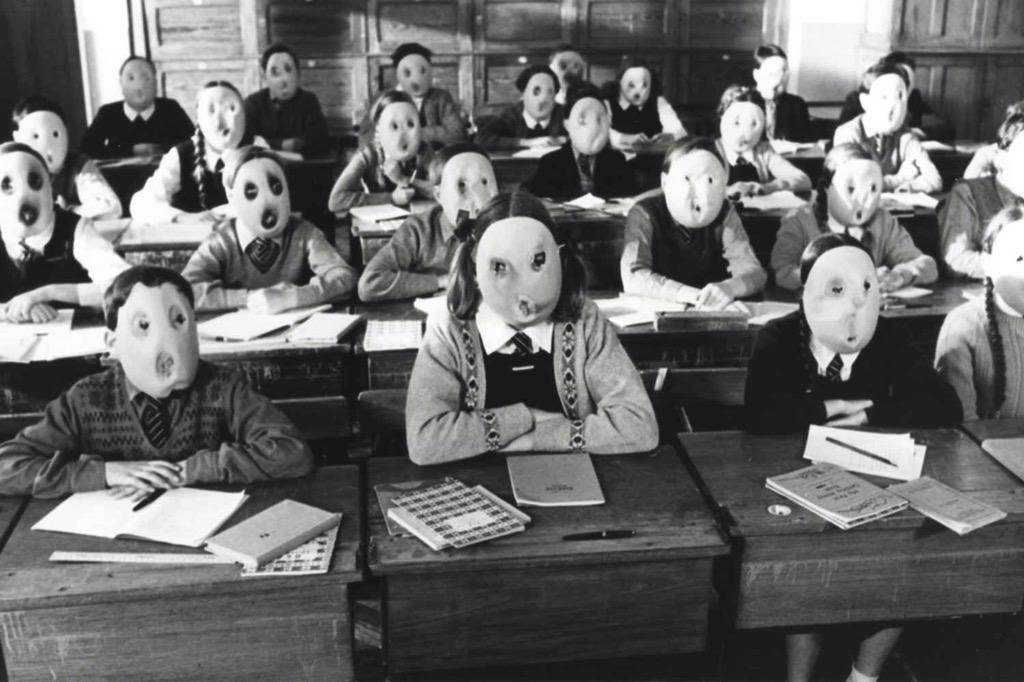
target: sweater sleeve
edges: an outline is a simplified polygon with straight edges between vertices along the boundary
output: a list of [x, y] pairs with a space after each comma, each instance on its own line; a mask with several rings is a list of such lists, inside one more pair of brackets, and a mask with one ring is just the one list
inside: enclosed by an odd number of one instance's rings
[[359, 299], [368, 302], [413, 298], [419, 296], [432, 294], [439, 289], [437, 275], [425, 272], [416, 272], [417, 266], [423, 262], [423, 238], [416, 228], [419, 224], [420, 217], [412, 216], [405, 220], [388, 242], [377, 252], [366, 266], [359, 280]]
[[800, 262], [803, 251], [806, 247], [804, 232], [801, 225], [800, 214], [796, 211], [788, 214], [782, 219], [771, 254], [771, 266], [774, 273], [776, 285], [785, 289], [794, 290], [801, 288], [800, 275]]
[[998, 145], [994, 143], [982, 147], [975, 152], [963, 174], [963, 180], [994, 175], [997, 171], [996, 165], [998, 158]]
[[604, 319], [591, 303], [583, 318], [585, 340], [584, 381], [579, 388], [585, 388], [596, 407], [596, 411], [577, 422], [564, 417], [549, 419], [537, 423], [534, 430], [534, 447], [540, 451], [571, 450], [574, 435], [583, 435], [579, 448], [595, 454], [617, 454], [650, 451], [658, 445], [658, 428], [652, 405], [637, 371], [622, 347], [613, 326]]
[[779, 324], [769, 324], [759, 332], [753, 353], [749, 362], [745, 394], [745, 414], [747, 430], [754, 433], [795, 433], [803, 431], [811, 424], [822, 424], [827, 420], [824, 402], [808, 393], [800, 380], [805, 370], [792, 360], [794, 352], [800, 352], [794, 346], [799, 343], [795, 335], [791, 338], [779, 332]]
[[142, 188], [132, 198], [130, 204], [130, 213], [133, 218], [149, 223], [170, 222], [176, 217], [184, 212], [173, 207], [172, 200], [174, 196], [180, 189], [180, 160], [177, 150], [173, 148], [162, 157], [158, 167]]
[[15, 495], [32, 495], [38, 497], [56, 497], [72, 492], [99, 490], [106, 488], [105, 461], [98, 456], [80, 452], [80, 425], [76, 419], [75, 402], [75, 391], [74, 387], [48, 405], [41, 421], [24, 429], [11, 440], [0, 446], [0, 494]]
[[308, 265], [313, 274], [308, 283], [298, 287], [299, 302], [300, 306], [309, 306], [346, 298], [355, 288], [357, 277], [355, 270], [348, 264], [334, 246], [327, 241], [322, 231], [309, 223], [301, 230], [307, 235], [305, 242], [306, 257]]
[[665, 300], [687, 302], [691, 301], [696, 292], [695, 288], [673, 280], [654, 271], [652, 245], [654, 231], [660, 228], [655, 225], [649, 212], [638, 206], [633, 206], [627, 217], [625, 231], [625, 241], [620, 263], [620, 269], [623, 288], [626, 293], [652, 297]]
[[976, 207], [971, 199], [970, 187], [962, 182], [958, 182], [953, 188], [938, 214], [940, 229], [940, 247], [942, 256], [950, 270], [955, 274], [962, 277], [980, 278], [984, 277], [982, 249], [979, 236], [985, 228], [980, 223]]
[[314, 458], [307, 444], [291, 421], [264, 396], [258, 393], [240, 376], [235, 376], [226, 388], [225, 400], [229, 414], [227, 428], [231, 438], [216, 449], [201, 449], [185, 460], [186, 483], [242, 483], [303, 476], [314, 470]]
[[901, 140], [902, 152], [901, 156], [902, 160], [898, 175], [912, 178], [910, 185], [910, 190], [928, 193], [935, 193], [942, 190], [942, 179], [937, 169], [918, 138], [911, 133], [905, 133]]
[[775, 151], [769, 143], [761, 143], [764, 150], [766, 167], [772, 179], [781, 185], [780, 189], [796, 192], [806, 192], [811, 190], [811, 181], [807, 174]]
[[429, 121], [427, 125], [422, 127], [422, 139], [428, 142], [446, 144], [463, 140], [465, 136], [465, 127], [462, 120], [459, 107], [449, 92], [443, 89], [435, 89], [441, 94], [437, 96], [437, 105], [436, 109], [439, 119], [436, 123]]
[[890, 332], [884, 342], [893, 344], [893, 351], [883, 370], [889, 373], [891, 389], [887, 397], [874, 400], [874, 405], [867, 410], [868, 423], [873, 426], [904, 428], [935, 428], [955, 426], [962, 418], [962, 407], [956, 392], [933, 368], [930, 361], [919, 354], [897, 334]]
[[731, 209], [722, 226], [723, 254], [727, 262], [731, 277], [721, 283], [735, 299], [751, 295], [763, 289], [767, 279], [767, 275], [756, 256], [750, 244], [749, 238], [737, 213]]
[[920, 251], [905, 228], [892, 215], [886, 215], [887, 224], [886, 237], [883, 246], [882, 260], [884, 265], [895, 271], [904, 271], [914, 276], [913, 284], [928, 284], [934, 282], [938, 279], [938, 268], [934, 259]]
[[228, 255], [223, 240], [218, 233], [214, 233], [204, 240], [190, 257], [181, 274], [192, 286], [197, 310], [219, 310], [240, 308], [246, 306], [248, 291], [244, 288], [226, 286], [225, 271]]
[[462, 401], [463, 383], [458, 371], [458, 357], [454, 340], [449, 336], [450, 324], [446, 315], [428, 318], [427, 330], [416, 358], [409, 384], [406, 412], [406, 436], [410, 459], [420, 465], [434, 464], [470, 458], [503, 447], [534, 428], [533, 415], [525, 404], [521, 403], [490, 409], [465, 410]]
[[328, 207], [331, 212], [338, 213], [344, 213], [354, 206], [378, 204], [385, 204], [391, 202], [391, 192], [367, 192], [364, 187], [363, 178], [369, 171], [369, 165], [365, 154], [359, 149], [346, 166], [332, 188], [329, 196]]
[[977, 393], [975, 386], [973, 357], [974, 351], [971, 345], [971, 331], [968, 326], [966, 317], [955, 309], [944, 320], [938, 336], [935, 354], [935, 366], [940, 377], [953, 387], [962, 405], [964, 421], [979, 420]]

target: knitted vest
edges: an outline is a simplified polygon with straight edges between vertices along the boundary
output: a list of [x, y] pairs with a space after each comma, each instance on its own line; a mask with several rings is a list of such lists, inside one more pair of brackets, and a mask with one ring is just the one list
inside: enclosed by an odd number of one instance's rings
[[74, 213], [54, 208], [55, 223], [53, 235], [44, 248], [41, 257], [29, 264], [23, 277], [8, 252], [15, 257], [20, 256], [19, 245], [5, 245], [6, 250], [0, 263], [0, 300], [6, 301], [12, 297], [48, 284], [61, 283], [84, 283], [90, 281], [87, 272], [75, 259], [73, 253], [74, 236], [80, 217]]
[[107, 460], [155, 460], [181, 461], [202, 449], [218, 449], [223, 442], [232, 440], [227, 426], [230, 421], [226, 400], [232, 374], [228, 371], [200, 361], [194, 384], [173, 401], [170, 437], [162, 447], [156, 449], [146, 438], [127, 392], [124, 373], [120, 365], [82, 380], [74, 388], [73, 413], [81, 425], [81, 445], [84, 451]]
[[560, 395], [554, 376], [553, 357], [550, 353], [541, 351], [523, 357], [495, 352], [483, 356], [488, 389], [486, 395], [486, 408], [493, 408], [522, 403], [532, 408], [559, 413], [563, 411]]
[[698, 229], [688, 229], [676, 223], [669, 212], [664, 197], [659, 194], [641, 200], [638, 204], [647, 212], [655, 226], [652, 237], [652, 264], [654, 272], [679, 282], [699, 288], [710, 282], [717, 282], [728, 278], [728, 269], [719, 233], [720, 226], [730, 206], [725, 203], [719, 216], [708, 226]]
[[611, 98], [609, 102], [612, 114], [611, 128], [621, 133], [630, 134], [644, 133], [652, 137], [662, 132], [662, 126], [658, 112], [658, 105], [657, 98], [652, 95], [642, 107], [629, 106], [624, 109], [620, 107], [618, 97]]

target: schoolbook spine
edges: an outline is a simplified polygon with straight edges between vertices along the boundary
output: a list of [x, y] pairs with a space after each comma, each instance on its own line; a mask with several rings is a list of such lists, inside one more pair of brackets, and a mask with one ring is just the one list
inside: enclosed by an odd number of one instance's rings
[[232, 559], [251, 569], [255, 569], [307, 542], [327, 530], [340, 523], [341, 514], [334, 514], [316, 525], [297, 535], [288, 538], [277, 545], [257, 555], [248, 555], [226, 547], [221, 546], [215, 543], [207, 543], [206, 548], [211, 552], [219, 556], [224, 556]]

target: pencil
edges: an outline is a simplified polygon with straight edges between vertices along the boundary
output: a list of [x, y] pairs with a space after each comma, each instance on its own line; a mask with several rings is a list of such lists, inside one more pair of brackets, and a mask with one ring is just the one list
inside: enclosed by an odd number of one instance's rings
[[840, 446], [862, 455], [887, 464], [896, 468], [898, 468], [897, 464], [886, 458], [855, 446], [838, 440], [830, 436], [826, 436], [825, 440], [830, 443]]

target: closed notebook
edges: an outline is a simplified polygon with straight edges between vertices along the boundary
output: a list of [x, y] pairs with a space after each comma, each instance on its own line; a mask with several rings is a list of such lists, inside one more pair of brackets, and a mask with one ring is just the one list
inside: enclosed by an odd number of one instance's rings
[[909, 501], [911, 507], [928, 517], [962, 535], [1004, 518], [1006, 513], [967, 495], [928, 476], [923, 476], [916, 480], [889, 486], [889, 490]]
[[230, 558], [251, 569], [264, 564], [299, 546], [328, 529], [340, 523], [342, 514], [329, 512], [291, 500], [283, 500], [275, 505], [212, 537], [206, 543], [207, 550], [219, 556]]
[[1024, 480], [1024, 438], [1003, 438], [987, 439], [982, 442], [982, 448], [998, 462], [1012, 473], [1019, 479]]
[[603, 504], [605, 500], [590, 455], [586, 453], [570, 453], [566, 454], [540, 454], [508, 456], [507, 462], [512, 488], [517, 504], [537, 506], [586, 506]]
[[900, 511], [908, 506], [907, 501], [891, 492], [882, 489], [833, 464], [823, 462], [791, 472], [767, 478], [766, 487], [809, 510], [833, 524], [845, 530]]
[[358, 314], [320, 312], [314, 314], [288, 332], [286, 337], [289, 342], [296, 344], [335, 344], [364, 318]]

